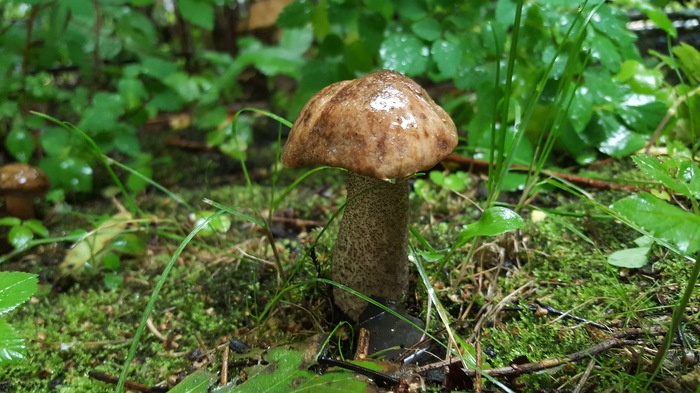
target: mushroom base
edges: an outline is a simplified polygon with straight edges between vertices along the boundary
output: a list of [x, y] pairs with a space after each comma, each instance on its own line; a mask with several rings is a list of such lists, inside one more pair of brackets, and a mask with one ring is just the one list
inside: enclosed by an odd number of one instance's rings
[[[408, 232], [408, 184], [406, 179], [399, 179], [393, 184], [385, 181], [350, 173], [347, 186], [348, 200], [340, 226], [332, 262], [332, 279], [367, 296], [387, 300], [400, 300], [408, 286], [409, 268], [407, 252]], [[353, 320], [357, 320], [368, 303], [349, 292], [334, 287], [334, 300], [341, 310]]]

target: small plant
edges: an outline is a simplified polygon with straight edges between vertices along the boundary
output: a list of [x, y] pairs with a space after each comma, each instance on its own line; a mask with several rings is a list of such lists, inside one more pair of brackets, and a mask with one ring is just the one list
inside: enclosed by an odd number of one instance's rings
[[664, 187], [689, 203], [689, 211], [666, 202], [672, 198], [669, 193], [656, 191], [656, 193], [643, 192], [625, 198], [616, 202], [611, 206], [612, 210], [622, 217], [624, 222], [673, 251], [687, 258], [693, 265], [684, 291], [674, 308], [672, 320], [663, 344], [657, 354], [651, 367], [654, 373], [659, 371], [667, 350], [671, 345], [674, 334], [680, 326], [688, 303], [693, 293], [700, 271], [700, 264], [696, 259], [700, 249], [700, 168], [689, 156], [677, 152], [673, 157], [656, 158], [646, 155], [636, 155], [633, 159], [643, 174], [654, 181], [658, 181]]
[[5, 217], [0, 219], [0, 226], [5, 226], [9, 227], [8, 240], [15, 250], [23, 251], [29, 248], [31, 243], [35, 236], [39, 236], [45, 238], [49, 236], [48, 230], [38, 219], [21, 220], [15, 217]]

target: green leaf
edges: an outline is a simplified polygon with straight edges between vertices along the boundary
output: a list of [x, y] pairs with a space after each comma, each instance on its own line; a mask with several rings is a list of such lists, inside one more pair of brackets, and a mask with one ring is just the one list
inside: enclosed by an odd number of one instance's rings
[[461, 247], [474, 237], [479, 236], [494, 236], [520, 228], [524, 224], [522, 219], [515, 211], [502, 207], [493, 207], [484, 211], [482, 215], [478, 221], [467, 226], [460, 234], [456, 243], [455, 248]]
[[179, 0], [177, 2], [178, 10], [183, 19], [192, 24], [208, 31], [213, 30], [214, 18], [214, 8], [212, 3], [206, 0]]
[[[303, 352], [281, 348], [277, 348], [270, 351], [265, 357], [268, 363], [264, 366], [258, 366], [249, 370], [249, 379], [239, 386], [222, 387], [218, 392], [229, 392], [244, 393], [248, 392], [285, 393], [296, 393], [317, 391], [322, 392], [366, 392], [368, 384], [356, 378], [354, 373], [343, 370], [330, 370], [321, 375], [308, 371], [302, 364], [304, 357]], [[361, 362], [360, 367], [377, 366], [370, 362]]]
[[682, 42], [680, 45], [673, 48], [673, 52], [677, 57], [679, 61], [679, 64], [684, 73], [691, 79], [694, 84], [700, 83], [700, 52], [692, 46]]
[[394, 11], [394, 3], [390, 0], [363, 0], [363, 2], [368, 9], [377, 12], [385, 20], [389, 20], [393, 17]]
[[379, 51], [382, 62], [382, 68], [400, 72], [409, 76], [413, 76], [421, 74], [426, 70], [428, 62], [429, 49], [421, 40], [410, 34], [395, 32], [389, 34], [382, 43]]
[[700, 248], [700, 216], [695, 215], [663, 201], [646, 192], [636, 195], [632, 195], [614, 203], [611, 208], [633, 223], [647, 231], [655, 237], [674, 244], [683, 254], [690, 255], [696, 253]]
[[43, 224], [40, 220], [34, 219], [30, 219], [22, 222], [22, 225], [28, 228], [33, 232], [38, 235], [42, 237], [47, 237], [49, 234], [48, 230]]
[[601, 111], [595, 115], [583, 134], [581, 136], [587, 138], [586, 142], [590, 143], [595, 146], [603, 153], [617, 158], [626, 156], [642, 148], [645, 144], [645, 138], [638, 134], [631, 131], [627, 126], [622, 123], [611, 113]]
[[84, 159], [72, 156], [70, 157], [47, 157], [40, 161], [39, 166], [47, 175], [51, 181], [52, 187], [65, 189], [66, 191], [79, 192], [88, 192], [92, 190], [92, 177], [93, 171], [89, 164]]
[[202, 369], [199, 369], [188, 376], [177, 384], [176, 386], [169, 390], [169, 393], [204, 393], [209, 392], [209, 387], [215, 383], [216, 379], [216, 375]]
[[411, 25], [411, 29], [416, 36], [425, 40], [429, 41], [433, 41], [440, 37], [441, 33], [441, 26], [439, 22], [431, 17], [429, 17], [416, 22]]
[[641, 1], [637, 3], [641, 5], [641, 10], [646, 14], [648, 19], [652, 21], [655, 25], [666, 32], [674, 40], [677, 36], [677, 31], [672, 22], [668, 17], [663, 9], [657, 8], [650, 5], [651, 2]]
[[648, 263], [648, 259], [647, 255], [650, 250], [650, 246], [646, 246], [644, 247], [638, 247], [620, 250], [609, 255], [607, 260], [609, 264], [620, 267], [627, 268], [639, 268], [643, 267]]
[[0, 316], [5, 314], [14, 309], [27, 300], [37, 291], [37, 275], [23, 272], [0, 272]]
[[601, 34], [595, 34], [590, 36], [590, 52], [592, 57], [600, 62], [605, 68], [611, 72], [618, 72], [622, 61], [622, 58], [618, 48], [612, 40], [606, 36]]
[[34, 234], [28, 227], [21, 225], [11, 228], [8, 235], [8, 239], [11, 245], [17, 250], [22, 250], [26, 248], [29, 243], [33, 238]]
[[311, 13], [313, 6], [313, 2], [306, 0], [297, 0], [284, 7], [277, 20], [277, 26], [284, 29], [293, 28], [301, 28], [306, 26], [311, 20]]
[[4, 365], [24, 360], [26, 355], [26, 347], [23, 339], [19, 336], [14, 328], [7, 322], [3, 319], [0, 319], [0, 365]]
[[416, 21], [425, 17], [427, 13], [425, 2], [422, 0], [395, 0], [395, 8], [398, 12], [402, 19], [410, 21]]
[[124, 233], [115, 237], [113, 241], [106, 247], [110, 250], [122, 254], [133, 256], [140, 256], [144, 254], [146, 250], [146, 243], [144, 237], [137, 233]]
[[113, 253], [109, 252], [110, 253], [105, 253], [102, 257], [102, 262], [104, 267], [109, 270], [113, 271], [119, 271], [121, 268], [121, 262], [119, 256]]
[[126, 110], [132, 110], [141, 107], [144, 101], [148, 95], [142, 82], [139, 79], [125, 78], [118, 81], [118, 90], [120, 94]]
[[443, 77], [452, 78], [456, 75], [461, 65], [461, 60], [463, 52], [460, 48], [458, 44], [447, 40], [436, 40], [431, 47], [431, 55]]
[[[666, 187], [689, 198], [693, 198], [700, 199], [700, 171], [697, 166], [693, 165], [692, 163], [684, 162], [682, 171], [669, 159], [663, 162], [651, 156], [643, 154], [639, 154], [631, 157], [642, 172], [654, 180], [659, 181]], [[670, 174], [672, 172], [676, 172], [680, 179]]]
[[147, 75], [154, 78], [162, 81], [166, 78], [171, 74], [177, 71], [177, 65], [173, 62], [162, 59], [155, 57], [146, 56], [142, 58], [142, 72]]
[[30, 132], [22, 128], [13, 128], [6, 137], [5, 146], [8, 152], [19, 162], [28, 162], [36, 148], [36, 144], [34, 138]]
[[22, 220], [16, 217], [3, 217], [1, 218], [0, 219], [0, 226], [11, 226], [9, 227], [17, 226], [22, 224]]
[[641, 94], [656, 94], [663, 86], [663, 76], [660, 70], [645, 67], [640, 61], [628, 60], [622, 64], [619, 72], [614, 77], [615, 80], [626, 83], [631, 87], [633, 92]]

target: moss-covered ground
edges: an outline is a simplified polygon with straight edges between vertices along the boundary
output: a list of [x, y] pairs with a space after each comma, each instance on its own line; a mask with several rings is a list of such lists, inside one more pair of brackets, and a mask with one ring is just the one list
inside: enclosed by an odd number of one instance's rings
[[[587, 202], [555, 190], [542, 192], [520, 211], [527, 224], [519, 231], [463, 247], [443, 266], [422, 260], [441, 302], [451, 314], [454, 332], [481, 350], [481, 366], [495, 368], [559, 357], [592, 348], [600, 343], [636, 330], [640, 345], [606, 349], [581, 361], [501, 379], [515, 391], [583, 390], [579, 391], [694, 391], [698, 386], [698, 354], [700, 293], [692, 298], [682, 332], [690, 358], [677, 362], [669, 361], [665, 371], [654, 380], [644, 371], [652, 359], [671, 314], [671, 308], [685, 284], [689, 263], [656, 246], [646, 267], [636, 270], [619, 269], [606, 263], [607, 254], [632, 245], [637, 233], [597, 211]], [[253, 183], [249, 188], [235, 163], [222, 165], [223, 157], [211, 156], [192, 163], [191, 168], [206, 171], [198, 180], [171, 165], [158, 180], [200, 210], [214, 210], [200, 201], [205, 197], [267, 221], [276, 247], [274, 252], [263, 229], [239, 217], [232, 217], [232, 226], [226, 233], [197, 237], [177, 259], [158, 300], [129, 372], [129, 380], [148, 386], [170, 387], [197, 369], [219, 372], [226, 343], [234, 338], [254, 347], [271, 347], [302, 341], [318, 333], [331, 331], [339, 321], [329, 299], [329, 287], [312, 279], [329, 276], [330, 255], [338, 222], [331, 223], [308, 258], [298, 263], [344, 200], [341, 171], [321, 170], [297, 185], [270, 216], [271, 194], [279, 196], [303, 171], [276, 171], [267, 159], [249, 167]], [[136, 257], [124, 255], [117, 273], [124, 281], [111, 288], [106, 284], [104, 267], [75, 277], [63, 275], [58, 267], [70, 244], [60, 243], [34, 248], [0, 266], [4, 270], [25, 270], [40, 274], [40, 289], [31, 300], [9, 315], [9, 322], [26, 338], [27, 360], [4, 368], [0, 377], [0, 392], [111, 392], [115, 386], [95, 377], [118, 376], [137, 327], [157, 281], [184, 236], [193, 228], [188, 211], [169, 197], [150, 188], [134, 197], [150, 221], [136, 231], [145, 241], [146, 251]], [[453, 245], [460, 229], [479, 215], [468, 199], [483, 198], [483, 178], [471, 174], [466, 192], [462, 196], [425, 180], [420, 197], [412, 193], [413, 226], [435, 250]], [[53, 237], [63, 235], [74, 229], [91, 229], [97, 218], [119, 211], [111, 199], [95, 197], [85, 200], [73, 200], [45, 221]], [[427, 297], [423, 285], [413, 282], [414, 293], [405, 301], [412, 313], [425, 318]], [[276, 257], [286, 274], [295, 273], [288, 292], [276, 298], [279, 286]], [[627, 193], [589, 189], [595, 199], [606, 205]], [[616, 175], [635, 176], [630, 164], [612, 168]], [[520, 195], [505, 193], [504, 203]], [[421, 256], [421, 245], [414, 239], [413, 244]], [[467, 261], [470, 247], [479, 247]], [[240, 371], [231, 366], [232, 380]], [[609, 327], [614, 333], [584, 320]], [[553, 309], [582, 319], [559, 315]], [[533, 212], [546, 208], [546, 216]]]

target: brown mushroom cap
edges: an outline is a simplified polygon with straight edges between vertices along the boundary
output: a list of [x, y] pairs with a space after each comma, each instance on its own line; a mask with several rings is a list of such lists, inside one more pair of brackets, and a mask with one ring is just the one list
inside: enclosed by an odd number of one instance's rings
[[11, 163], [0, 168], [0, 195], [31, 198], [44, 195], [50, 187], [50, 183], [46, 174], [40, 169], [24, 163]]
[[318, 164], [345, 168], [355, 173], [380, 179], [395, 179], [409, 176], [419, 171], [431, 168], [451, 152], [457, 144], [457, 134], [455, 125], [447, 113], [431, 99], [425, 90], [412, 80], [397, 72], [382, 70], [354, 80], [337, 82], [321, 90], [303, 108], [289, 135], [282, 158], [282, 163], [288, 167]]

